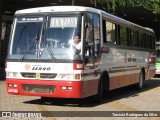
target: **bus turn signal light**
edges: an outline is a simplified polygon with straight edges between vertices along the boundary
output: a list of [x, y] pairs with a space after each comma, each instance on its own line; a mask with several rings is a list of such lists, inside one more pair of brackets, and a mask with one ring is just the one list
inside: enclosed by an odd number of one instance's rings
[[81, 78], [81, 74], [75, 74], [75, 79], [80, 79]]

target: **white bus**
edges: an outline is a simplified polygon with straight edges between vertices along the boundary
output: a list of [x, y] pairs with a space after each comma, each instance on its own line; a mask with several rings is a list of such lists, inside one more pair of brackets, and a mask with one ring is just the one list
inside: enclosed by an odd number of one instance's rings
[[[155, 35], [153, 30], [146, 28], [140, 26], [100, 10], [88, 7], [74, 6], [54, 6], [52, 7], [44, 7], [20, 10], [15, 13], [10, 39], [6, 64], [6, 80], [7, 90], [9, 94], [35, 96], [40, 96], [42, 99], [50, 97], [55, 98], [83, 98], [91, 96], [95, 97], [97, 101], [102, 101], [103, 95], [107, 95], [110, 90], [134, 84], [141, 89], [145, 80], [148, 80], [154, 76], [156, 71], [155, 64], [156, 57], [155, 46]], [[79, 35], [81, 42], [81, 52], [77, 52], [77, 49], [73, 45], [68, 45], [68, 41], [73, 39], [75, 35]]]

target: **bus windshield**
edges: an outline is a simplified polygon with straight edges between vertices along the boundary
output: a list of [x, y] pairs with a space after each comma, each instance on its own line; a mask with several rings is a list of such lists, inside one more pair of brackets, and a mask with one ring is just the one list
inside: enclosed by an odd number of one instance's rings
[[[81, 52], [77, 52], [77, 48], [71, 44], [70, 43], [69, 41], [73, 41], [74, 37], [75, 36], [79, 36], [79, 40], [81, 37], [81, 22], [82, 22], [81, 18], [82, 16], [78, 14], [79, 15], [53, 15], [49, 14], [51, 15], [41, 16], [19, 16], [14, 19], [14, 21], [11, 39], [9, 47], [8, 59], [16, 59], [20, 61], [31, 60], [52, 60], [57, 61], [58, 59], [63, 60], [81, 60], [82, 56], [81, 58], [82, 53]], [[81, 50], [82, 46], [80, 46]]]

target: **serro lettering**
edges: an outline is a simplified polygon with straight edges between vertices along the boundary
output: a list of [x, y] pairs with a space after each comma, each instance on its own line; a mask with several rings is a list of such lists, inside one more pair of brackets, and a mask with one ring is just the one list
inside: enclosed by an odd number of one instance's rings
[[51, 68], [49, 67], [33, 67], [32, 70], [36, 70], [47, 71], [51, 70]]

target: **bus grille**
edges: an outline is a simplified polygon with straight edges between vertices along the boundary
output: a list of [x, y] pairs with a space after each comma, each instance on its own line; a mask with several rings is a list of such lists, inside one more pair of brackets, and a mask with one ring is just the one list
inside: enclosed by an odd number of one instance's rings
[[36, 93], [46, 93], [50, 94], [54, 92], [55, 90], [55, 86], [51, 85], [34, 85], [22, 84], [22, 87], [25, 92]]
[[58, 75], [55, 73], [27, 73], [21, 72], [21, 75], [26, 78], [42, 78], [53, 79]]

